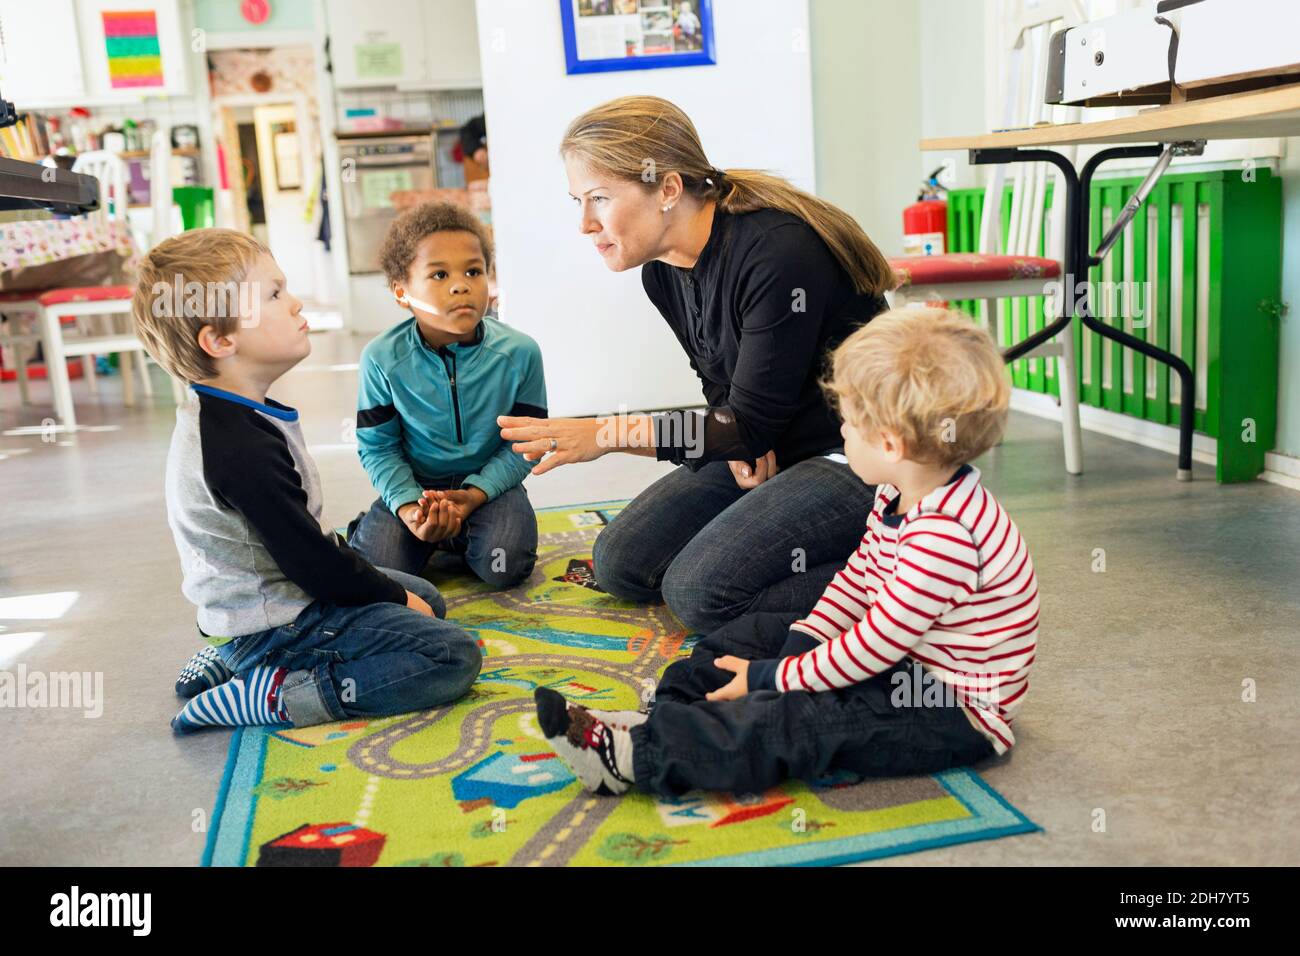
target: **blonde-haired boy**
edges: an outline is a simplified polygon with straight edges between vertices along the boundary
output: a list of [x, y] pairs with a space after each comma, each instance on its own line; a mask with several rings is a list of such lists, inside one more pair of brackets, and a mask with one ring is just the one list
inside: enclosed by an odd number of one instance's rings
[[198, 626], [210, 649], [193, 659], [176, 687], [189, 701], [171, 722], [177, 734], [214, 726], [285, 723], [301, 726], [359, 716], [391, 715], [445, 704], [466, 693], [481, 668], [481, 654], [469, 634], [443, 619], [446, 606], [435, 588], [419, 578], [371, 566], [321, 523], [322, 499], [319, 476], [307, 449], [295, 410], [266, 397], [271, 385], [311, 352], [306, 319], [269, 251], [254, 239], [232, 230], [208, 229], [183, 233], [156, 246], [143, 261], [133, 304], [137, 332], [152, 356], [170, 373], [190, 383], [192, 393], [179, 409], [167, 462], [165, 488], [169, 523], [181, 558], [184, 595], [198, 607]]
[[688, 661], [674, 663], [664, 673], [649, 713], [588, 711], [546, 688], [535, 691], [540, 726], [556, 752], [572, 766], [586, 787], [600, 793], [621, 793], [633, 786], [670, 797], [695, 789], [756, 793], [791, 777], [813, 780], [833, 770], [868, 776], [932, 773], [1006, 752], [1014, 743], [1010, 724], [1023, 702], [1037, 641], [1038, 585], [1024, 540], [969, 462], [998, 442], [1005, 424], [1009, 397], [1006, 369], [991, 338], [962, 314], [935, 308], [886, 312], [848, 337], [835, 352], [830, 383], [843, 415], [844, 452], [854, 473], [878, 490], [861, 544], [809, 614], [797, 621], [775, 614], [747, 614], [701, 640]]

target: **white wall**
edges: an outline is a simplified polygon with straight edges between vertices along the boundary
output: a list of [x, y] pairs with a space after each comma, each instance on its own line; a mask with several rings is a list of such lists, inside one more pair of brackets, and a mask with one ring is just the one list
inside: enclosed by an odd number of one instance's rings
[[[922, 139], [984, 132], [995, 125], [995, 116], [989, 114], [989, 91], [995, 86], [988, 74], [990, 65], [986, 58], [986, 32], [989, 22], [988, 0], [921, 0], [919, 7], [921, 37], [924, 43], [924, 53], [917, 57], [920, 94], [920, 132]], [[970, 188], [982, 184], [977, 167], [969, 165], [967, 151], [923, 153], [921, 157], [921, 176], [927, 175], [947, 159], [951, 159], [954, 179], [950, 188]]]
[[[817, 180], [821, 196], [851, 214], [886, 255], [902, 254], [902, 210], [914, 201], [923, 176], [918, 143], [922, 135], [923, 104], [921, 82], [921, 7], [912, 0], [810, 0]], [[924, 65], [931, 72], [945, 68], [942, 61]]]
[[968, 165], [966, 152], [920, 153], [921, 138], [974, 133], [988, 129], [985, 33], [989, 0], [810, 0], [813, 69], [813, 94], [819, 195], [850, 213], [887, 256], [902, 254], [902, 210], [914, 201], [923, 178], [947, 159], [953, 159], [953, 189], [979, 185], [978, 168]]
[[675, 338], [643, 293], [638, 270], [611, 274], [578, 229], [579, 220], [556, 149], [568, 123], [587, 108], [624, 94], [655, 94], [675, 102], [692, 117], [711, 161], [717, 166], [769, 168], [811, 191], [815, 184], [807, 9], [805, 0], [714, 0], [717, 65], [567, 76], [558, 5], [550, 0], [477, 0], [485, 111], [491, 152], [492, 218], [497, 246], [502, 318], [539, 340], [545, 360], [550, 410], [557, 415], [594, 413], [618, 408], [654, 409], [702, 402], [699, 384]]

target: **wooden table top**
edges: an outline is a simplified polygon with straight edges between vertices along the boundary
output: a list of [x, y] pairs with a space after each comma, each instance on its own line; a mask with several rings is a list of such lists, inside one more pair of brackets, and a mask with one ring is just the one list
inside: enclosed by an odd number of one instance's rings
[[1133, 116], [1090, 122], [1039, 126], [980, 135], [923, 139], [919, 145], [922, 150], [949, 150], [983, 148], [1035, 147], [1098, 144], [1172, 142], [1188, 140], [1237, 139], [1300, 135], [1300, 83], [1263, 90], [1232, 94], [1148, 109]]

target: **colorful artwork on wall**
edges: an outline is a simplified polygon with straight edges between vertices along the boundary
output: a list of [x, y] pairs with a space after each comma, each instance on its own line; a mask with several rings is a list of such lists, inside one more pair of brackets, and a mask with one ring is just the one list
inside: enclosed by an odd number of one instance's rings
[[143, 10], [104, 10], [101, 14], [104, 31], [110, 86], [115, 89], [163, 87], [164, 78], [156, 14], [153, 9]]

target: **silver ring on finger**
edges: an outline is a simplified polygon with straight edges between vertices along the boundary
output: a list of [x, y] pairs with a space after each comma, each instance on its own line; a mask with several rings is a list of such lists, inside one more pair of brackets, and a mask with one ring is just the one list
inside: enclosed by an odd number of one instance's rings
[[557, 449], [557, 439], [553, 437], [550, 440], [550, 452], [554, 453]]

